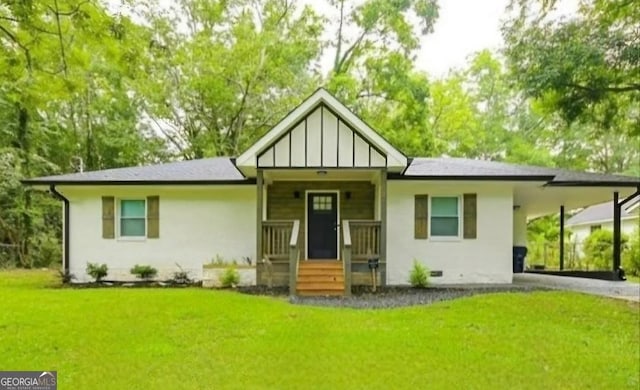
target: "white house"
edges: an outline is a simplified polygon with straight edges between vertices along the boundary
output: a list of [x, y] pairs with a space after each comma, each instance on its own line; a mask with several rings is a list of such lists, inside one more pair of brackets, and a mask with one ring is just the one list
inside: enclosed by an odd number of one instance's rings
[[510, 283], [512, 279], [512, 246], [526, 244], [526, 218], [557, 212], [561, 205], [570, 210], [611, 199], [614, 192], [625, 198], [640, 188], [640, 178], [597, 174], [456, 158], [408, 158], [331, 95], [321, 88], [292, 111], [238, 158], [216, 158], [37, 178], [25, 181], [32, 186], [46, 187], [64, 202], [64, 267], [84, 281], [86, 262], [107, 263], [111, 280], [129, 278], [129, 268], [136, 263], [154, 265], [164, 277], [176, 269], [176, 262], [198, 279], [202, 276], [202, 265], [217, 255], [227, 260], [248, 257], [256, 264], [257, 283], [289, 284], [292, 293], [350, 293], [352, 285], [365, 283], [369, 276], [368, 259], [378, 259], [380, 283], [405, 285], [414, 260], [424, 263], [432, 271], [434, 283]]
[[[571, 240], [577, 243], [583, 243], [586, 238], [593, 232], [600, 229], [603, 229], [612, 231], [614, 223], [613, 219], [613, 205], [611, 201], [590, 206], [585, 208], [568, 219], [565, 226], [572, 231]], [[640, 210], [640, 199], [630, 203], [630, 206], [621, 208], [621, 232], [627, 235], [636, 234], [639, 226]]]

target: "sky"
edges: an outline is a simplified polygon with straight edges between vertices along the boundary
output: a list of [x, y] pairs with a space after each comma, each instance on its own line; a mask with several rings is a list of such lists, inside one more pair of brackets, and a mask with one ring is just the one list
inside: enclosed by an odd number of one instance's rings
[[[464, 67], [469, 57], [474, 53], [484, 49], [499, 50], [503, 43], [500, 29], [502, 22], [506, 15], [505, 10], [510, 0], [438, 0], [439, 8], [439, 16], [434, 27], [434, 32], [424, 37], [421, 41], [421, 47], [417, 53], [416, 67], [437, 78], [445, 77], [450, 70]], [[325, 0], [296, 0], [303, 4], [311, 5], [321, 13], [330, 17], [337, 17], [337, 11], [331, 8]], [[556, 16], [571, 15], [576, 9], [579, 0], [558, 0]], [[321, 60], [321, 66], [326, 69], [331, 67], [333, 54], [332, 50], [327, 50]], [[161, 4], [170, 5], [173, 0], [160, 0]], [[330, 31], [325, 33], [330, 37], [334, 34]], [[355, 0], [356, 4], [364, 0]], [[109, 0], [116, 3], [120, 0]]]
[[[466, 64], [466, 59], [474, 53], [484, 49], [499, 50], [503, 42], [500, 30], [503, 20], [506, 16], [506, 10], [509, 0], [439, 0], [440, 9], [439, 16], [434, 27], [434, 32], [424, 38], [416, 62], [417, 67], [436, 77], [443, 77], [453, 68], [461, 68]], [[569, 16], [576, 11], [578, 0], [559, 0], [553, 17]]]
[[416, 66], [421, 69], [436, 77], [441, 77], [446, 75], [450, 69], [464, 67], [467, 58], [475, 52], [485, 49], [497, 50], [502, 46], [502, 40], [500, 26], [508, 0], [439, 0], [440, 7], [439, 16], [434, 27], [434, 32], [422, 39], [422, 45], [417, 57]]

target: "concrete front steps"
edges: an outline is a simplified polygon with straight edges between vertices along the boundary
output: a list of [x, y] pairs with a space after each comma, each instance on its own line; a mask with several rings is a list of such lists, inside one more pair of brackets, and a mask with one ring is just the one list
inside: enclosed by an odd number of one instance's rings
[[343, 296], [345, 290], [343, 265], [342, 261], [331, 259], [323, 260], [314, 259], [300, 261], [298, 269], [298, 276], [296, 288], [297, 295], [304, 296]]

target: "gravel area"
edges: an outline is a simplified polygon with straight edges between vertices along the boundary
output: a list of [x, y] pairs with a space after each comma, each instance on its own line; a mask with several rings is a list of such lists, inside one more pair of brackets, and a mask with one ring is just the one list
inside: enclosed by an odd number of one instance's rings
[[[368, 309], [377, 309], [423, 305], [475, 295], [499, 292], [531, 292], [545, 289], [531, 286], [497, 285], [474, 285], [476, 286], [453, 287], [433, 287], [425, 289], [418, 289], [402, 286], [387, 286], [379, 288], [376, 293], [371, 292], [369, 288], [355, 288], [351, 297], [290, 297], [289, 301], [293, 304], [333, 307], [342, 307]], [[270, 289], [254, 287], [241, 289], [240, 292], [251, 294], [277, 296], [286, 296], [288, 292], [287, 288]]]

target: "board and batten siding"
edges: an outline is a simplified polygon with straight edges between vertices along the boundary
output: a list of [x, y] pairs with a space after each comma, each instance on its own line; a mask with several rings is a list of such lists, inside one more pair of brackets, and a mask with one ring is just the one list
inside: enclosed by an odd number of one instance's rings
[[[418, 181], [392, 181], [388, 182], [387, 195], [388, 199], [387, 216], [388, 220], [387, 237], [387, 284], [396, 285], [408, 284], [408, 276], [415, 259], [426, 265], [431, 271], [442, 271], [442, 277], [431, 277], [431, 282], [435, 284], [464, 283], [511, 283], [512, 279], [513, 205], [512, 189], [510, 185], [497, 183], [462, 183]], [[465, 194], [476, 194], [476, 238], [444, 240], [436, 238], [416, 238], [415, 217], [415, 203], [416, 195], [440, 196], [459, 196], [462, 202]], [[418, 237], [425, 236], [420, 229]]]
[[355, 167], [385, 167], [387, 162], [384, 154], [324, 105], [320, 105], [271, 145], [258, 155], [258, 167], [266, 168], [277, 167], [291, 167], [295, 168], [308, 167], [342, 168]]
[[[108, 264], [110, 274], [104, 279], [127, 280], [135, 279], [128, 270], [136, 264], [148, 264], [158, 269], [158, 279], [170, 278], [178, 269], [176, 262], [195, 280], [202, 279], [202, 265], [218, 255], [229, 261], [235, 259], [240, 263], [243, 257], [251, 257], [255, 264], [255, 249], [256, 191], [254, 186], [247, 185], [203, 187], [177, 186], [157, 186], [139, 187], [127, 186], [81, 187], [60, 186], [56, 188], [70, 200], [70, 272], [74, 274], [79, 282], [90, 281], [85, 271], [87, 262]], [[103, 238], [103, 197], [114, 197], [116, 225], [118, 216], [117, 204], [119, 199], [145, 199], [158, 196], [159, 205], [158, 238], [119, 238], [116, 227], [113, 238]]]

